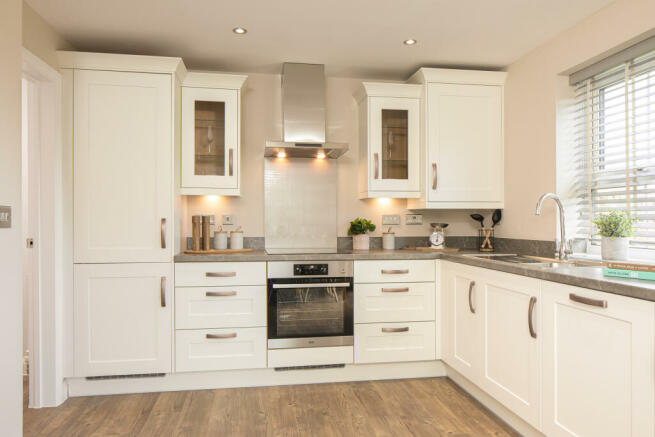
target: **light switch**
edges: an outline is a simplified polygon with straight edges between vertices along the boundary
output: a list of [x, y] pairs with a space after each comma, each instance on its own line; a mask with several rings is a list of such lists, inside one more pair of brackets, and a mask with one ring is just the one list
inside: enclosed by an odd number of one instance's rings
[[9, 206], [0, 206], [0, 228], [11, 228], [11, 207]]
[[225, 225], [234, 225], [234, 217], [233, 215], [229, 215], [225, 214], [227, 215], [222, 215], [222, 224]]
[[383, 215], [382, 218], [382, 224], [385, 225], [400, 225], [401, 223], [400, 215], [395, 214], [397, 215]]

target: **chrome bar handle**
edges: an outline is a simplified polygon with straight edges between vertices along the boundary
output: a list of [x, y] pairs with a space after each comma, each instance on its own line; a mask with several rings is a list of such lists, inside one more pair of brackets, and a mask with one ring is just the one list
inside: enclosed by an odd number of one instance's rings
[[350, 287], [351, 284], [347, 282], [332, 283], [328, 282], [323, 283], [302, 283], [280, 284], [273, 284], [271, 288], [278, 289], [293, 289], [300, 288], [298, 289], [313, 288], [323, 288], [346, 287]]
[[162, 275], [160, 282], [160, 303], [161, 307], [166, 307], [166, 277]]
[[235, 291], [208, 291], [205, 293], [206, 297], [221, 297], [236, 296], [237, 292]]
[[606, 300], [601, 300], [589, 298], [577, 295], [573, 293], [569, 293], [569, 299], [576, 302], [583, 304], [597, 307], [602, 308], [607, 308], [608, 304]]
[[379, 155], [378, 153], [374, 153], [374, 179], [378, 179], [379, 177]]
[[382, 269], [381, 272], [381, 274], [407, 274], [409, 273], [409, 269]]
[[405, 287], [401, 288], [381, 288], [381, 292], [389, 292], [393, 293], [400, 292], [409, 292], [409, 287]]
[[237, 337], [237, 333], [228, 333], [226, 334], [206, 334], [206, 339], [224, 339], [235, 338]]
[[409, 331], [409, 327], [402, 327], [398, 328], [381, 328], [381, 332], [386, 333], [390, 333], [407, 332]]
[[469, 285], [468, 296], [468, 300], [469, 306], [471, 313], [475, 314], [476, 312], [477, 311], [473, 308], [472, 301], [472, 292], [473, 288], [475, 285], [475, 281], [470, 281]]
[[534, 329], [533, 322], [533, 313], [535, 305], [537, 301], [537, 297], [531, 296], [533, 297], [530, 297], [528, 313], [528, 325], [530, 336], [535, 339], [537, 338], [537, 335]]
[[206, 272], [205, 275], [207, 277], [234, 277], [236, 276], [236, 272]]
[[161, 229], [160, 227], [161, 234], [160, 239], [161, 237], [161, 248], [164, 249], [166, 248], [166, 218], [162, 218], [161, 221]]
[[432, 163], [432, 177], [433, 175], [432, 182], [432, 190], [436, 190], [437, 188], [437, 165], [436, 163]]
[[233, 176], [233, 167], [234, 155], [233, 150], [231, 147], [229, 150], [229, 176]]

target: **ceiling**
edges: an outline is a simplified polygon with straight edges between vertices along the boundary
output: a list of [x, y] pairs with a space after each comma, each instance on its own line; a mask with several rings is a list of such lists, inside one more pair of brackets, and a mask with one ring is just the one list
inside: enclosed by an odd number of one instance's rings
[[[31, 6], [78, 50], [172, 56], [182, 57], [188, 68], [226, 71], [280, 73], [282, 62], [324, 63], [328, 76], [363, 77], [377, 79], [406, 79], [418, 66], [437, 66], [479, 68], [502, 68], [574, 24], [612, 2], [612, 0], [413, 0], [233, 0], [26, 0]], [[246, 35], [235, 35], [231, 29], [240, 25], [249, 31]], [[409, 38], [418, 39], [418, 45], [407, 47], [402, 42]]]

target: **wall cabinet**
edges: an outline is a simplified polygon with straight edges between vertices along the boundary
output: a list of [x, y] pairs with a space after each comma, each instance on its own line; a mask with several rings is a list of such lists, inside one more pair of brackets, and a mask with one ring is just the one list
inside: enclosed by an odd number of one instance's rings
[[189, 72], [185, 78], [182, 89], [181, 134], [181, 194], [202, 194], [240, 196], [240, 162], [241, 158], [240, 131], [241, 89], [245, 82], [247, 76]]
[[151, 262], [170, 262], [172, 255], [172, 150], [172, 75], [162, 74], [75, 69], [74, 74], [73, 144], [74, 156], [74, 258], [76, 263]]
[[159, 373], [169, 373], [172, 368], [172, 273], [171, 264], [161, 263], [136, 263], [132, 264], [78, 264], [74, 266], [74, 323], [75, 327], [74, 346], [74, 376], [80, 377], [93, 376]]
[[655, 303], [553, 283], [544, 283], [543, 290], [543, 432], [552, 437], [575, 437], [653, 436], [655, 428], [655, 372], [654, 349]]
[[402, 198], [420, 197], [420, 164], [419, 147], [420, 143], [419, 102], [421, 87], [417, 85], [364, 82], [356, 97], [359, 103], [360, 158], [359, 179], [359, 198], [387, 197]]
[[408, 202], [408, 207], [416, 209], [443, 208], [502, 208], [504, 204], [503, 88], [506, 73], [498, 72], [455, 70], [422, 68], [410, 78], [410, 83], [420, 83], [423, 87], [421, 102], [421, 148], [422, 164], [421, 193], [419, 198]]

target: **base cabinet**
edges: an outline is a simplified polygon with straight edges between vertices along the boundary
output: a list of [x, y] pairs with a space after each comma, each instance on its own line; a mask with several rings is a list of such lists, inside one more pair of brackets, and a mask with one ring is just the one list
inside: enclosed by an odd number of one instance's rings
[[169, 373], [172, 369], [172, 265], [164, 263], [145, 264], [87, 264], [74, 266], [75, 338], [74, 344], [75, 366], [74, 372], [76, 377], [158, 373]]
[[654, 406], [655, 387], [654, 338], [654, 303], [590, 290], [544, 282], [543, 293], [543, 432], [550, 437], [642, 437], [655, 435]]
[[395, 323], [356, 324], [354, 334], [355, 338], [354, 357], [356, 364], [371, 363], [435, 360], [435, 322], [404, 322]]

